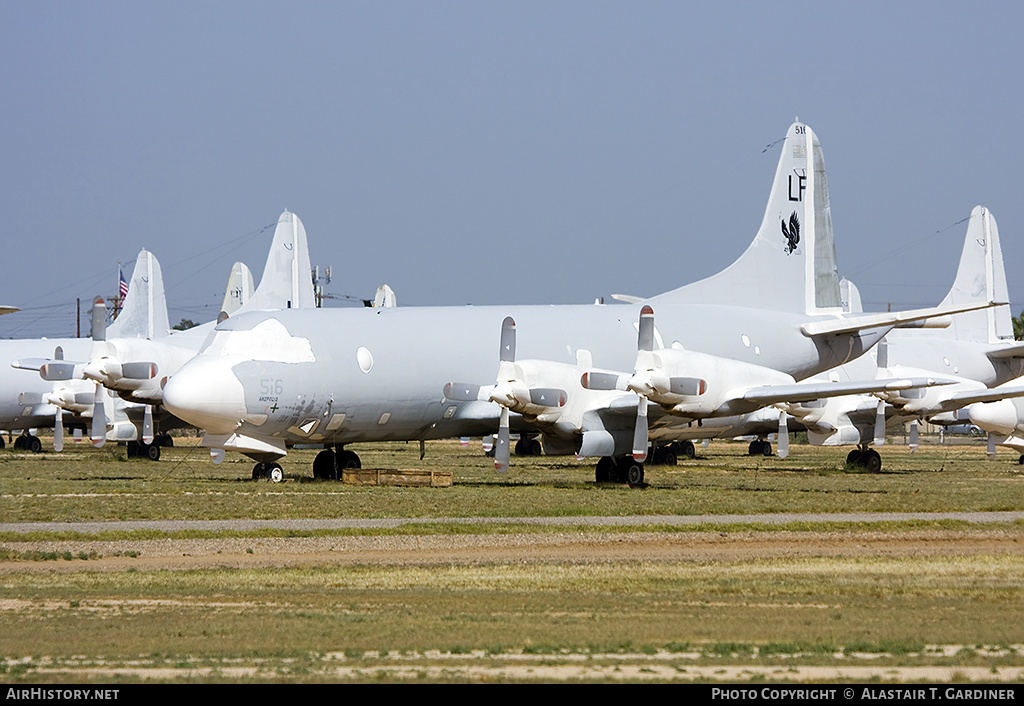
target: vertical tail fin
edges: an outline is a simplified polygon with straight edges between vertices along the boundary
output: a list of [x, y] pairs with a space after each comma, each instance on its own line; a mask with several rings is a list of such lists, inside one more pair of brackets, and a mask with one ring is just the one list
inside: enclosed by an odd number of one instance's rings
[[[992, 302], [1009, 302], [1009, 296], [996, 221], [989, 210], [977, 205], [972, 211], [954, 284], [940, 306], [959, 306]], [[1013, 327], [1009, 305], [954, 315], [950, 326], [938, 334], [957, 339], [992, 343], [1013, 339]]]
[[254, 284], [252, 274], [248, 267], [243, 262], [237, 262], [233, 265], [222, 306], [221, 311], [229, 315], [233, 314], [251, 299], [254, 291]]
[[156, 257], [144, 249], [139, 254], [122, 308], [117, 318], [108, 328], [107, 336], [111, 338], [143, 338], [150, 339], [168, 334], [170, 328], [161, 269]]
[[814, 131], [797, 121], [790, 127], [785, 140], [762, 225], [752, 243], [734, 263], [718, 274], [653, 298], [685, 303], [710, 303], [744, 306], [756, 305], [767, 309], [808, 314], [840, 312], [842, 307], [826, 177], [822, 150]]
[[238, 312], [272, 309], [301, 308], [314, 308], [316, 299], [312, 281], [311, 268], [306, 235], [303, 224], [295, 214], [285, 211], [279, 219], [266, 265], [259, 285], [248, 302], [239, 308]]

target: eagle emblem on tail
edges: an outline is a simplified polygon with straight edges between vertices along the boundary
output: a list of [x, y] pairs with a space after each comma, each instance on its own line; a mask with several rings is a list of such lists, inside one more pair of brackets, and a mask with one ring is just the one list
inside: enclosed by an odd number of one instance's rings
[[796, 249], [800, 240], [800, 223], [796, 212], [794, 211], [789, 218], [788, 225], [786, 220], [781, 220], [781, 227], [782, 233], [787, 242], [785, 250], [787, 254], [792, 254]]

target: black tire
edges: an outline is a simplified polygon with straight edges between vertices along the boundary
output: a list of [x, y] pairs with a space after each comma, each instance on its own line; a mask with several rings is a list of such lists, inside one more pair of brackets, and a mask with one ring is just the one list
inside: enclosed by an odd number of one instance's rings
[[1018, 462], [1019, 465], [1024, 465], [1024, 454], [1023, 454], [1019, 457]]
[[278, 483], [283, 481], [283, 469], [277, 462], [267, 463], [265, 467], [266, 469], [265, 476], [274, 483]]
[[357, 469], [361, 468], [361, 462], [357, 454], [347, 450], [343, 450], [338, 454], [337, 467], [339, 471], [346, 469]]
[[869, 449], [864, 452], [864, 458], [863, 463], [866, 470], [871, 473], [879, 473], [882, 468], [882, 462], [879, 453], [873, 449]]
[[624, 463], [624, 480], [631, 486], [638, 486], [643, 484], [644, 480], [644, 468], [642, 463], [634, 461]]
[[673, 449], [669, 448], [662, 452], [661, 464], [667, 466], [673, 466], [677, 465], [678, 459], [676, 453]]
[[33, 453], [40, 453], [42, 450], [42, 444], [39, 438], [34, 436], [30, 436], [27, 440], [28, 449]]
[[155, 443], [151, 444], [143, 444], [143, 455], [151, 461], [159, 461], [161, 453], [160, 446]]
[[677, 456], [692, 460], [695, 458], [696, 453], [694, 444], [688, 440], [681, 443], [677, 451]]
[[753, 456], [762, 455], [761, 442], [755, 439], [751, 441], [748, 447], [748, 455]]
[[772, 456], [773, 454], [771, 443], [766, 440], [763, 440], [760, 442], [761, 446], [761, 455], [768, 457]]
[[312, 464], [313, 475], [315, 479], [322, 480], [338, 480], [337, 476], [338, 472], [335, 463], [335, 452], [331, 449], [323, 449], [315, 458]]
[[25, 446], [25, 435], [19, 435], [14, 442], [14, 450], [24, 450]]
[[260, 480], [264, 478], [266, 473], [265, 464], [261, 463], [256, 463], [253, 468], [252, 475], [252, 480]]
[[849, 452], [846, 460], [847, 466], [863, 466], [864, 464], [862, 450], [855, 448]]
[[612, 474], [614, 467], [613, 460], [609, 457], [602, 457], [598, 462], [596, 468], [595, 479], [597, 483], [607, 483], [612, 481]]

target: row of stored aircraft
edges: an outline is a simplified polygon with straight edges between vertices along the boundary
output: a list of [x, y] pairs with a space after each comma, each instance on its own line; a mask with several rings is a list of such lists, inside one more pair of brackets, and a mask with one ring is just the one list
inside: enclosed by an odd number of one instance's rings
[[[812, 129], [798, 121], [787, 132], [761, 227], [747, 250], [723, 272], [665, 293], [612, 305], [316, 308], [304, 228], [294, 213], [282, 215], [260, 287], [241, 304], [209, 324], [184, 332], [169, 333], [155, 257], [138, 258], [148, 266], [143, 307], [126, 300], [126, 311], [106, 330], [96, 321], [90, 343], [44, 342], [46, 352], [11, 355], [13, 370], [50, 386], [30, 390], [25, 378], [0, 380], [0, 420], [8, 429], [60, 425], [67, 412], [91, 418], [93, 443], [137, 435], [149, 450], [160, 432], [179, 424], [197, 427], [215, 461], [231, 450], [254, 459], [253, 477], [282, 478], [280, 462], [295, 445], [323, 447], [312, 468], [315, 478], [338, 478], [343, 468], [361, 465], [351, 445], [366, 441], [493, 437], [496, 469], [508, 468], [512, 433], [527, 447], [539, 440], [544, 453], [596, 458], [597, 481], [643, 483], [645, 461], [664, 463], [694, 452], [692, 440], [778, 432], [779, 456], [788, 454], [788, 431], [805, 428], [812, 443], [856, 445], [849, 458], [878, 470], [885, 426], [920, 419], [951, 423], [966, 416], [980, 424], [985, 410], [1015, 405], [1024, 391], [1024, 348], [1013, 340], [996, 221], [981, 206], [972, 212], [956, 281], [948, 296], [936, 307], [905, 312], [863, 313], [855, 287], [839, 278], [822, 149]], [[20, 383], [18, 405], [8, 399]]]

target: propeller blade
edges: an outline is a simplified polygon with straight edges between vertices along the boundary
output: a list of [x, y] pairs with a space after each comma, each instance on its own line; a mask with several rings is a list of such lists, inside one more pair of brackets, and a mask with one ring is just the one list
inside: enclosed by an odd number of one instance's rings
[[509, 411], [507, 407], [501, 407], [499, 430], [495, 448], [495, 467], [497, 471], [504, 472], [508, 469], [510, 456], [509, 429]]
[[877, 446], [883, 446], [885, 442], [885, 402], [880, 400], [877, 407], [874, 434], [874, 444]]
[[225, 449], [210, 448], [210, 454], [211, 460], [215, 465], [220, 464], [223, 460], [225, 456]]
[[671, 393], [689, 396], [698, 396], [704, 394], [707, 388], [707, 384], [705, 380], [699, 378], [683, 377], [674, 377], [669, 379], [670, 389]]
[[987, 442], [987, 456], [989, 460], [994, 460], [996, 456], [996, 446], [995, 437], [993, 433], [989, 431]]
[[156, 363], [148, 362], [126, 362], [121, 364], [121, 374], [123, 378], [134, 379], [151, 379], [157, 376], [158, 367]]
[[909, 446], [912, 452], [918, 448], [919, 444], [919, 437], [918, 424], [917, 420], [912, 420], [910, 426], [910, 431]]
[[646, 397], [641, 395], [638, 400], [636, 424], [634, 430], [633, 449], [632, 454], [635, 461], [642, 462], [646, 459], [648, 450], [648, 426], [647, 409], [648, 401]]
[[55, 451], [59, 453], [63, 450], [63, 437], [64, 437], [62, 416], [63, 418], [63, 410], [58, 408], [55, 415], [54, 422], [54, 429], [53, 446]]
[[40, 377], [44, 380], [51, 381], [64, 381], [73, 379], [76, 365], [72, 363], [56, 362], [52, 361], [44, 364], [39, 368]]
[[142, 441], [147, 444], [152, 444], [154, 439], [153, 414], [151, 405], [146, 405], [144, 413], [143, 429]]
[[566, 403], [567, 397], [567, 393], [563, 390], [555, 388], [532, 388], [530, 391], [531, 403], [537, 405], [549, 407], [563, 407]]
[[516, 337], [515, 322], [512, 317], [506, 317], [503, 321], [501, 330], [499, 360], [503, 362], [514, 362], [516, 353]]
[[886, 338], [884, 338], [876, 345], [877, 353], [877, 368], [888, 368], [888, 359], [887, 350], [888, 346]]
[[638, 351], [650, 351], [654, 350], [654, 314], [653, 309], [649, 306], [645, 305], [642, 309], [640, 314], [637, 345]]
[[92, 445], [98, 448], [105, 444], [106, 434], [106, 418], [103, 389], [102, 385], [97, 383], [94, 398], [91, 437]]
[[98, 296], [94, 299], [93, 303], [91, 325], [91, 332], [93, 341], [104, 341], [106, 332], [106, 304], [103, 298]]
[[784, 411], [780, 411], [779, 426], [777, 442], [777, 454], [779, 458], [787, 458], [789, 453], [788, 414]]
[[445, 398], [452, 401], [475, 401], [479, 399], [479, 393], [482, 386], [469, 383], [447, 383], [442, 390]]
[[583, 388], [591, 390], [625, 390], [628, 376], [624, 376], [614, 373], [592, 372], [586, 372], [581, 377], [581, 384]]

